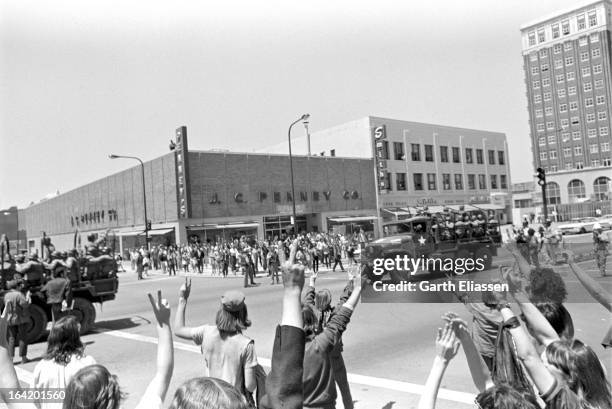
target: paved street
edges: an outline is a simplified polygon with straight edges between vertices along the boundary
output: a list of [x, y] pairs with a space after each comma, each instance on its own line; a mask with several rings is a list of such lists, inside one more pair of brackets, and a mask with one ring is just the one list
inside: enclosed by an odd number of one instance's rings
[[[357, 309], [344, 337], [345, 350], [344, 354], [357, 408], [409, 408], [416, 407], [420, 390], [426, 379], [434, 353], [434, 335], [440, 322], [439, 317], [448, 310], [453, 310], [468, 318], [461, 304], [360, 304]], [[154, 372], [155, 362], [155, 330], [146, 293], [161, 289], [175, 311], [178, 289], [184, 277], [179, 276], [170, 278], [157, 272], [144, 281], [136, 281], [134, 273], [128, 272], [120, 275], [120, 290], [116, 300], [98, 308], [97, 331], [84, 337], [87, 347], [87, 352], [118, 375], [121, 383], [129, 394], [124, 408], [132, 408]], [[279, 322], [282, 289], [281, 285], [270, 286], [268, 279], [260, 276], [257, 280], [261, 285], [245, 290], [246, 300], [253, 325], [247, 332], [253, 338], [260, 361], [265, 367], [269, 366], [275, 325]], [[193, 326], [205, 323], [213, 323], [221, 294], [229, 288], [242, 289], [242, 278], [231, 276], [227, 278], [194, 276], [192, 293], [187, 311], [187, 324]], [[612, 352], [603, 350], [600, 343], [606, 329], [612, 324], [609, 314], [597, 303], [573, 304], [567, 305], [574, 318], [577, 336], [595, 349], [607, 366], [608, 373], [612, 373]], [[464, 357], [461, 352], [450, 365], [443, 381], [438, 408], [468, 408], [475, 392]], [[177, 340], [175, 371], [170, 392], [186, 379], [203, 374], [203, 359], [195, 345]], [[328, 287], [337, 298], [345, 284], [346, 274], [338, 272], [324, 272], [319, 275], [318, 288]], [[20, 378], [26, 382], [36, 362], [19, 367]], [[31, 347], [30, 358], [40, 357], [46, 345], [39, 343]], [[582, 264], [593, 276], [597, 277], [592, 261]], [[596, 278], [611, 291], [612, 278]], [[502, 255], [494, 263], [510, 260]]]

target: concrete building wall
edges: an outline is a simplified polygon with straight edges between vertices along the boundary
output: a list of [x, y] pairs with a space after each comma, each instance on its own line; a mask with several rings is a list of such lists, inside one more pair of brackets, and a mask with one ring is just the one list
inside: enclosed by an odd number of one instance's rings
[[[43, 231], [55, 235], [72, 235], [77, 228], [82, 232], [90, 232], [103, 231], [109, 228], [142, 228], [144, 224], [141, 167], [136, 166], [121, 172], [101, 179], [20, 210], [20, 227], [27, 231], [29, 240], [39, 238]], [[145, 163], [145, 177], [148, 217], [154, 225], [175, 222], [177, 218], [177, 202], [174, 155], [168, 154]]]
[[[290, 198], [291, 186], [289, 158], [285, 156], [262, 154], [244, 154], [205, 152], [190, 152], [189, 160], [191, 181], [192, 223], [228, 218], [239, 221], [250, 216], [291, 213], [291, 202]], [[295, 156], [293, 160], [297, 214], [303, 214], [364, 209], [372, 209], [376, 208], [371, 159], [358, 159]], [[344, 192], [357, 192], [358, 197], [344, 198]]]

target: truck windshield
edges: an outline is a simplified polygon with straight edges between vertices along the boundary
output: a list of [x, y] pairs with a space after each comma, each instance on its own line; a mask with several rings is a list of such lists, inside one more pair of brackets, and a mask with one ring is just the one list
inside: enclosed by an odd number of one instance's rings
[[408, 223], [398, 223], [394, 224], [391, 224], [383, 226], [383, 232], [385, 237], [389, 236], [402, 234], [409, 233], [413, 230], [411, 230], [411, 225]]

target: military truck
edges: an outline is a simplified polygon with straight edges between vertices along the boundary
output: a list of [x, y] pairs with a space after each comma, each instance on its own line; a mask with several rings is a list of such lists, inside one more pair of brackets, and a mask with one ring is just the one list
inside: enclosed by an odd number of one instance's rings
[[[468, 215], [468, 221], [458, 220], [455, 215], [452, 221], [442, 215], [421, 214], [408, 219], [390, 222], [383, 225], [383, 237], [368, 244], [362, 252], [361, 261], [364, 273], [370, 281], [377, 281], [388, 275], [392, 281], [397, 283], [408, 279], [412, 272], [395, 268], [385, 268], [383, 273], [376, 274], [374, 270], [375, 259], [380, 259], [384, 260], [407, 256], [413, 259], [421, 258], [446, 260], [451, 259], [468, 258], [481, 259], [485, 270], [491, 268], [492, 258], [497, 255], [497, 250], [501, 243], [501, 237], [498, 220], [487, 220]], [[429, 273], [434, 274], [442, 273], [439, 268], [440, 263], [430, 263]]]
[[105, 250], [96, 257], [83, 251], [74, 250], [68, 254], [63, 254], [55, 251], [50, 253], [47, 262], [39, 261], [37, 256], [30, 256], [28, 261], [20, 262], [23, 255], [12, 257], [4, 251], [1, 260], [3, 260], [0, 275], [0, 307], [3, 308], [3, 301], [7, 288], [7, 281], [17, 279], [23, 283], [23, 291], [29, 291], [31, 295], [30, 318], [27, 329], [27, 341], [32, 343], [40, 339], [46, 331], [48, 322], [52, 319], [50, 306], [46, 301], [45, 295], [41, 290], [46, 282], [53, 276], [53, 270], [58, 275], [70, 281], [73, 303], [64, 313], [74, 315], [81, 324], [81, 333], [84, 334], [92, 330], [96, 319], [96, 310], [93, 303], [102, 303], [114, 299], [118, 291], [117, 264], [109, 250]]

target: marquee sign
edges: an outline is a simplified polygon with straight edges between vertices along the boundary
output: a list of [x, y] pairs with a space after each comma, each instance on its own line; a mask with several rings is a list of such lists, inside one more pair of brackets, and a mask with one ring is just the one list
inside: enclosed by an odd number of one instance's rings
[[387, 170], [387, 153], [385, 147], [385, 140], [387, 137], [385, 124], [372, 128], [372, 134], [374, 147], [377, 182], [377, 187], [380, 192], [385, 191], [389, 182], [386, 180]]
[[[300, 202], [306, 202], [310, 201], [317, 202], [321, 200], [330, 201], [332, 196], [332, 191], [315, 191], [309, 192], [305, 191], [296, 192], [296, 196]], [[344, 190], [338, 194], [345, 200], [356, 200], [360, 199], [360, 193], [356, 190]], [[240, 204], [248, 203], [247, 197], [242, 192], [233, 192], [232, 197], [234, 202]], [[222, 203], [219, 199], [219, 194], [216, 192], [212, 192], [208, 198], [208, 203], [212, 205], [219, 205]], [[267, 192], [259, 191], [256, 196], [259, 203], [263, 203], [271, 199]], [[272, 197], [276, 203], [279, 203], [282, 196], [280, 192], [272, 192]], [[285, 192], [285, 202], [292, 203], [292, 197], [291, 192]]]
[[72, 227], [76, 227], [82, 224], [87, 224], [104, 223], [106, 218], [108, 222], [119, 220], [118, 219], [118, 215], [116, 209], [111, 209], [107, 210], [96, 210], [78, 215], [70, 216], [70, 222]]
[[183, 126], [176, 129], [176, 137], [175, 158], [177, 183], [177, 192], [178, 214], [180, 219], [190, 218], [191, 214], [191, 208], [189, 186], [189, 175], [187, 130], [185, 126]]

